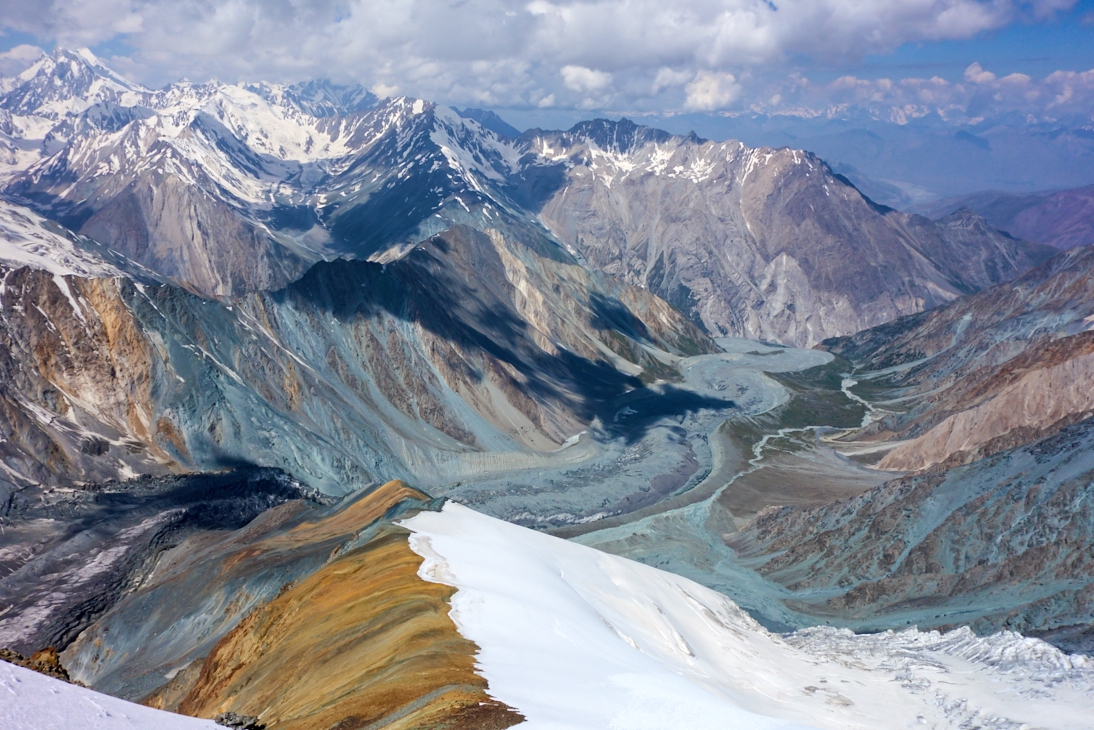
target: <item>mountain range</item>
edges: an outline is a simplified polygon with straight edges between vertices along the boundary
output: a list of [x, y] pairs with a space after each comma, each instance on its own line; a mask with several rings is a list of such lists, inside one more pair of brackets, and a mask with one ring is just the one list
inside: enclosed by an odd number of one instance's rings
[[[114, 73], [88, 51], [57, 50], [0, 86], [0, 646], [28, 655], [50, 646], [74, 679], [117, 698], [206, 719], [230, 710], [278, 728], [637, 727], [826, 727], [1018, 727], [1055, 713], [1054, 727], [1084, 727], [1094, 684], [1087, 659], [1094, 615], [1089, 474], [1094, 403], [1090, 398], [1091, 250], [1061, 243], [1059, 216], [1031, 216], [1022, 232], [993, 227], [996, 208], [965, 200], [928, 217], [881, 206], [815, 153], [677, 135], [625, 121], [587, 120], [565, 131], [511, 129], [498, 115], [315, 81], [293, 85], [178, 82], [153, 91]], [[13, 669], [0, 680], [20, 701], [0, 715], [20, 728], [44, 692], [67, 693], [75, 706], [97, 701], [82, 688], [38, 685]], [[60, 712], [55, 726], [84, 721]]]
[[937, 223], [877, 207], [814, 155], [674, 136], [627, 122], [585, 122], [562, 134], [531, 130], [514, 140], [444, 107], [410, 99], [377, 100], [362, 90], [317, 84], [296, 87], [181, 83], [154, 92], [125, 81], [89, 55], [59, 51], [23, 71], [0, 103], [11, 161], [3, 180], [3, 194], [202, 295], [218, 297], [281, 288], [320, 260], [346, 256], [380, 260], [458, 223], [489, 229], [500, 222], [541, 231], [582, 263], [660, 295], [715, 335], [748, 336], [807, 346], [933, 306], [1012, 277], [1047, 257], [1052, 251], [999, 235], [968, 214]]
[[1025, 194], [991, 191], [940, 200], [914, 207], [917, 212], [930, 217], [943, 216], [963, 207], [974, 211], [993, 226], [1021, 238], [1038, 241], [1061, 249], [1094, 245], [1094, 185], [1084, 187]]

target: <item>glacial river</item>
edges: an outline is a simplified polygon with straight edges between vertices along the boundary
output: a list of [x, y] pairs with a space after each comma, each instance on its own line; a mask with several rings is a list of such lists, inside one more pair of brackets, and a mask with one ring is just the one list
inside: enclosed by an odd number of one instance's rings
[[[503, 519], [552, 531], [582, 543], [683, 575], [726, 594], [768, 626], [779, 630], [803, 624], [778, 601], [789, 593], [740, 564], [722, 537], [729, 529], [726, 511], [717, 508], [718, 499], [739, 481], [763, 467], [774, 444], [798, 437], [804, 443], [815, 443], [815, 427], [782, 429], [763, 435], [744, 452], [721, 432], [724, 423], [765, 413], [787, 402], [791, 393], [767, 373], [797, 372], [829, 363], [834, 358], [824, 351], [766, 346], [750, 339], [724, 338], [717, 341], [726, 353], [686, 358], [677, 364], [684, 382], [657, 385], [630, 392], [611, 404], [611, 422], [597, 422], [553, 453], [505, 453], [468, 455], [450, 466], [462, 478], [436, 492]], [[831, 463], [842, 463], [832, 450], [817, 446]], [[859, 400], [848, 389], [854, 383], [845, 381], [843, 391], [853, 400]], [[848, 472], [861, 472], [862, 468], [847, 462]]]

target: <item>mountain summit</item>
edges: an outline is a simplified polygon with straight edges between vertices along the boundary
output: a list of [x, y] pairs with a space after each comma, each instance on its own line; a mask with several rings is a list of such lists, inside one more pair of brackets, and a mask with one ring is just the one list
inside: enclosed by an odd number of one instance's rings
[[1009, 238], [975, 222], [937, 223], [876, 206], [822, 161], [806, 152], [674, 136], [624, 120], [583, 122], [567, 132], [528, 131], [518, 137], [480, 110], [457, 111], [406, 97], [378, 100], [363, 89], [316, 82], [293, 85], [179, 82], [154, 92], [127, 82], [88, 53], [58, 50], [23, 73], [0, 100], [8, 151], [2, 193], [207, 296], [227, 296], [285, 286], [317, 261], [338, 257], [390, 259], [425, 238], [458, 223], [488, 229], [504, 218], [506, 225], [543, 230], [562, 254], [665, 297], [712, 334], [758, 337], [807, 346], [944, 303], [962, 294], [1013, 278], [1052, 253], [1049, 249]]

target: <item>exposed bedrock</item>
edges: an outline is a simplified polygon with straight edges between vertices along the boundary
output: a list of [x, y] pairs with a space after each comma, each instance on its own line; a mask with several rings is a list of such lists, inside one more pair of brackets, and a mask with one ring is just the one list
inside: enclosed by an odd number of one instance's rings
[[890, 481], [860, 496], [820, 506], [769, 508], [727, 541], [744, 564], [790, 591], [782, 600], [792, 609], [819, 620], [863, 630], [900, 626], [945, 627], [966, 624], [983, 633], [1005, 628], [1042, 637], [1071, 650], [1089, 651], [1094, 645], [1094, 560], [1090, 548], [1094, 538], [1094, 421], [1088, 420], [1064, 429], [1052, 437], [949, 470]]
[[1008, 628], [1045, 637], [1063, 647], [1089, 651], [1094, 620], [1094, 576], [1090, 558], [1094, 517], [1090, 512], [1094, 439], [1090, 387], [1094, 334], [1088, 330], [1094, 310], [1093, 251], [1077, 247], [1010, 282], [939, 308], [826, 344], [827, 349], [854, 360], [856, 381], [847, 392], [869, 398], [872, 421], [829, 444], [886, 469], [914, 472], [881, 485], [860, 496], [816, 506], [795, 505], [768, 509], [738, 532], [724, 536], [744, 568], [754, 568], [777, 585], [778, 603], [792, 613], [858, 629], [968, 624], [980, 632]]
[[1088, 416], [1094, 409], [1089, 390], [1094, 342], [1089, 320], [1094, 313], [1094, 249], [1078, 248], [1065, 253], [1011, 282], [963, 299], [932, 312], [910, 317], [850, 337], [826, 342], [825, 347], [855, 362], [858, 390], [887, 412], [854, 438], [892, 444], [893, 448], [878, 463], [884, 469], [917, 470], [962, 464], [1045, 437]]
[[148, 575], [157, 555], [195, 533], [239, 528], [266, 510], [290, 500], [306, 499], [312, 492], [283, 473], [272, 469], [249, 469], [218, 474], [142, 478], [125, 483], [111, 482], [74, 488], [28, 488], [15, 496], [4, 519], [0, 548], [0, 606], [0, 645], [28, 653], [50, 646], [62, 648]]
[[326, 492], [341, 493], [379, 478], [413, 475], [428, 486], [461, 478], [461, 463], [495, 451], [519, 461], [553, 449], [606, 413], [608, 401], [663, 378], [680, 378], [673, 366], [681, 357], [717, 351], [710, 339], [659, 298], [507, 238], [500, 232], [457, 227], [431, 238], [391, 264], [340, 261], [319, 264], [298, 282], [277, 292], [249, 295], [226, 304], [205, 300], [172, 286], [141, 285], [123, 278], [86, 279], [26, 269], [3, 271], [0, 376], [6, 491], [31, 482], [63, 485], [135, 474], [225, 468], [242, 462], [275, 466]]
[[[590, 265], [656, 292], [714, 333], [767, 339], [808, 348], [831, 336], [848, 334], [932, 307], [1014, 277], [1055, 253], [1050, 247], [1019, 241], [992, 229], [966, 209], [937, 222], [875, 205], [815, 155], [791, 149], [752, 149], [734, 141], [721, 143], [671, 135], [624, 121], [598, 120], [579, 124], [567, 132], [530, 131], [520, 140], [528, 151], [541, 156], [540, 166], [557, 168], [557, 185], [537, 192], [540, 215], [555, 234]], [[543, 169], [527, 168], [525, 178], [549, 179]]]
[[228, 711], [258, 717], [264, 724], [281, 728], [505, 728], [524, 718], [487, 695], [488, 685], [475, 669], [476, 646], [460, 635], [448, 614], [452, 588], [418, 577], [422, 560], [408, 545], [409, 532], [392, 521], [420, 509], [439, 509], [439, 502], [398, 481], [358, 493], [334, 508], [294, 501], [268, 511], [240, 531], [197, 534], [162, 555], [140, 588], [118, 602], [64, 653], [75, 675], [94, 688], [154, 706], [206, 718]]

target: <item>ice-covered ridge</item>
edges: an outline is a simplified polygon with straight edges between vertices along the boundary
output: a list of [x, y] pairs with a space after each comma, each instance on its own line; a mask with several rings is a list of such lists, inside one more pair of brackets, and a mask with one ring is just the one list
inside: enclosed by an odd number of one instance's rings
[[449, 502], [441, 513], [423, 512], [402, 523], [412, 530], [411, 547], [424, 558], [420, 576], [457, 587], [451, 614], [461, 632], [480, 646], [479, 665], [494, 697], [523, 713], [528, 728], [826, 728], [926, 727], [931, 728], [1087, 728], [1094, 705], [1094, 669], [1084, 657], [1066, 655], [1040, 641], [1005, 633], [979, 639], [966, 629], [949, 633], [911, 631], [864, 636], [833, 629], [814, 629], [783, 637], [767, 632], [726, 597], [678, 576], [490, 518]]
[[0, 663], [0, 726], [8, 730], [132, 730], [152, 728], [159, 730], [212, 730], [218, 727], [213, 721], [178, 715], [129, 702], [74, 685], [4, 662]]
[[90, 278], [112, 277], [122, 275], [120, 270], [91, 253], [80, 248], [69, 238], [57, 232], [57, 226], [28, 209], [0, 200], [0, 263], [13, 268], [27, 266], [48, 271], [58, 276], [72, 275]]

